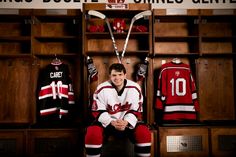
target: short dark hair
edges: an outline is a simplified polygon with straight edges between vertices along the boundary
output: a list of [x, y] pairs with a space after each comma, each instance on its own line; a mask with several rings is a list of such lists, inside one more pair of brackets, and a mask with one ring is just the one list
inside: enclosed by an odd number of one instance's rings
[[114, 70], [120, 72], [122, 72], [123, 71], [125, 75], [126, 73], [126, 69], [123, 64], [119, 63], [113, 63], [109, 68], [109, 74], [111, 74], [111, 71]]

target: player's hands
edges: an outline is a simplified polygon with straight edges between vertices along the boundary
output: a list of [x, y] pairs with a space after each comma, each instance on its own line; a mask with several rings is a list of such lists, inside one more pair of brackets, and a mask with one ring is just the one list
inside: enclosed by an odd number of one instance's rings
[[127, 128], [128, 122], [129, 121], [118, 119], [117, 122], [118, 126], [118, 130], [122, 131], [125, 130], [126, 126]]
[[120, 131], [124, 131], [128, 124], [128, 121], [119, 119], [117, 120], [115, 120], [111, 121], [111, 125], [115, 127], [115, 129], [119, 130]]

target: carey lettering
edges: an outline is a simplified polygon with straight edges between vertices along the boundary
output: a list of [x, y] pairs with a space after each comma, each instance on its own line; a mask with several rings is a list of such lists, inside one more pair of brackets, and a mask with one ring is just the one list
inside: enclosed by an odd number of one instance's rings
[[50, 78], [62, 78], [62, 76], [63, 72], [51, 72], [50, 74]]

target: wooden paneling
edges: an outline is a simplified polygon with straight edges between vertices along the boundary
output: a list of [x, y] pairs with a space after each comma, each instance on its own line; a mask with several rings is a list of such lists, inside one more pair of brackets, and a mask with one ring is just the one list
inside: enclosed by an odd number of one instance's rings
[[26, 140], [26, 134], [24, 130], [16, 129], [18, 130], [12, 130], [8, 129], [8, 130], [3, 129], [5, 130], [0, 130], [0, 156], [5, 157], [24, 157], [25, 155], [25, 149], [26, 143], [25, 138]]
[[71, 156], [73, 155], [77, 156], [81, 156], [80, 152], [81, 153], [83, 148], [79, 139], [79, 133], [80, 131], [69, 129], [33, 129], [35, 130], [30, 130], [28, 131], [27, 150], [29, 156], [36, 157], [56, 157]]
[[211, 128], [211, 134], [212, 152], [212, 157], [231, 157], [236, 155], [236, 147], [235, 143], [236, 139], [236, 128], [234, 127], [215, 127]]
[[199, 59], [197, 64], [198, 70], [198, 84], [200, 104], [200, 120], [235, 120], [234, 92], [234, 88], [233, 69], [233, 63], [232, 59], [222, 58], [206, 58], [202, 59]]
[[30, 59], [22, 59], [14, 60], [8, 59], [10, 60], [1, 60], [0, 65], [1, 63], [0, 69], [1, 67], [0, 85], [2, 89], [2, 91], [0, 95], [0, 123], [29, 123], [33, 120], [31, 115], [35, 112], [31, 106], [36, 105], [31, 101], [36, 99], [35, 98], [34, 91], [35, 84], [32, 84], [31, 79], [33, 77], [32, 72], [32, 60]]

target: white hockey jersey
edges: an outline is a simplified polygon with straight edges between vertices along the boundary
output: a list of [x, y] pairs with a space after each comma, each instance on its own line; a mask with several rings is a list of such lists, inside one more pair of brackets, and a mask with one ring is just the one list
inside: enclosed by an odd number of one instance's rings
[[93, 96], [93, 101], [92, 108], [93, 116], [105, 127], [109, 125], [112, 120], [120, 119], [127, 120], [131, 129], [134, 128], [137, 122], [141, 117], [141, 114], [143, 110], [142, 106], [143, 102], [143, 97], [140, 86], [136, 83], [130, 80], [125, 80], [125, 85], [121, 91], [119, 92], [118, 93], [114, 86], [110, 81], [107, 81], [99, 85], [96, 90]]

